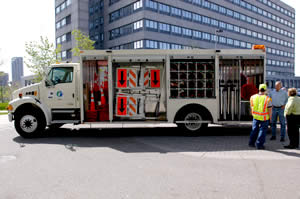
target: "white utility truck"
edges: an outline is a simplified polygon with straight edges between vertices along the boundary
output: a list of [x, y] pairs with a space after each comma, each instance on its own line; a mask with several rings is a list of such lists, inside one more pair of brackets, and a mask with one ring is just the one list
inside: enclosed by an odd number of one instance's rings
[[249, 97], [256, 92], [259, 84], [265, 82], [265, 52], [263, 48], [254, 50], [244, 49], [224, 49], [220, 50], [206, 49], [174, 50], [102, 50], [82, 51], [80, 57], [80, 63], [64, 63], [52, 65], [47, 77], [39, 83], [19, 89], [13, 93], [13, 99], [9, 104], [9, 121], [15, 120], [15, 128], [20, 135], [27, 138], [35, 137], [42, 134], [46, 126], [50, 128], [58, 128], [64, 124], [87, 124], [92, 128], [100, 128], [108, 124], [118, 124], [122, 125], [136, 123], [145, 124], [174, 123], [185, 132], [192, 135], [198, 133], [207, 127], [209, 123], [222, 124], [236, 124], [251, 120]]

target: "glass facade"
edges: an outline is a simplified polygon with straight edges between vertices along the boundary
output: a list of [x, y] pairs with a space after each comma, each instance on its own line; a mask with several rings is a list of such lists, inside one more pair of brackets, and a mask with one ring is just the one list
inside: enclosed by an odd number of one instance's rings
[[[255, 1], [245, 0], [223, 0], [216, 3], [209, 0], [180, 0], [180, 3], [169, 0], [161, 2], [153, 0], [140, 0], [126, 4], [125, 1], [117, 0], [110, 0], [107, 8], [103, 9], [104, 5], [102, 0], [91, 0], [89, 6], [90, 20], [89, 18], [90, 36], [102, 45], [96, 46], [96, 48], [101, 49], [105, 48], [116, 49], [138, 49], [142, 48], [159, 49], [213, 48], [240, 48], [249, 49], [255, 44], [262, 44], [266, 46], [267, 58], [267, 80], [282, 80], [294, 77], [295, 41], [295, 12], [293, 8], [287, 9], [287, 6], [281, 2], [275, 2], [267, 0], [259, 0]], [[96, 6], [103, 10], [101, 14], [95, 14]], [[218, 33], [217, 30], [223, 30]]]

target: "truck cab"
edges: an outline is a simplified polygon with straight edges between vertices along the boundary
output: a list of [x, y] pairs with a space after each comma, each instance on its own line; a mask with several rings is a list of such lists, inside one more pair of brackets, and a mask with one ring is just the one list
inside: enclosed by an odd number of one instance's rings
[[79, 85], [79, 64], [69, 64], [58, 64], [52, 65], [48, 74], [41, 82], [14, 91], [13, 95], [13, 99], [9, 104], [9, 121], [15, 120], [15, 128], [20, 135], [24, 137], [34, 137], [45, 129], [46, 126], [53, 128], [58, 127], [66, 123], [80, 123], [80, 116]]

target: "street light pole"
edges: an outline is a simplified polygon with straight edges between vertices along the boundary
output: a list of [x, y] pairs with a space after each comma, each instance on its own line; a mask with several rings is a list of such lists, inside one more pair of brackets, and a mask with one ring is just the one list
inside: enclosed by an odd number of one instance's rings
[[216, 33], [221, 33], [224, 31], [221, 29], [216, 29], [215, 32], [215, 51], [216, 49], [218, 40], [220, 40], [216, 37], [218, 37], [218, 34]]

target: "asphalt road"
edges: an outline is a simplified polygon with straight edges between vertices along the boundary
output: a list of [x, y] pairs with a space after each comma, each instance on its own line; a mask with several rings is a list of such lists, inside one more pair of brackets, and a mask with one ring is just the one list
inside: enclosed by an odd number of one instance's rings
[[247, 146], [249, 131], [249, 127], [210, 127], [206, 133], [199, 137], [184, 137], [175, 128], [98, 130], [92, 129], [78, 130], [65, 126], [60, 130], [53, 132], [47, 131], [47, 137], [35, 139], [24, 139], [18, 136], [13, 127], [13, 123], [8, 123], [6, 115], [0, 115], [0, 199], [79, 199], [83, 198], [92, 199], [117, 199], [121, 198], [156, 199], [182, 198], [186, 199], [201, 198], [271, 198], [300, 198], [300, 150], [286, 150], [279, 141], [266, 141], [267, 150], [256, 150]]

